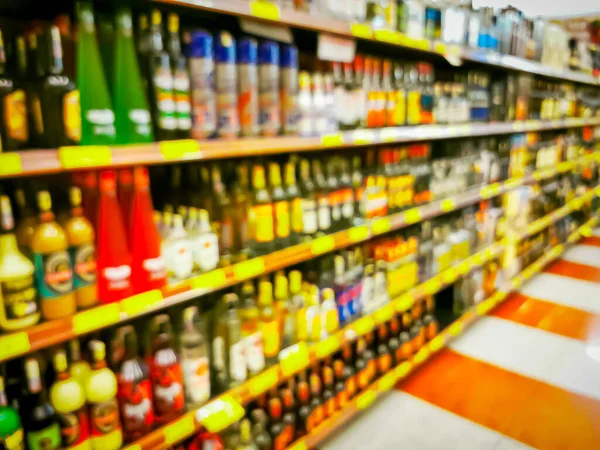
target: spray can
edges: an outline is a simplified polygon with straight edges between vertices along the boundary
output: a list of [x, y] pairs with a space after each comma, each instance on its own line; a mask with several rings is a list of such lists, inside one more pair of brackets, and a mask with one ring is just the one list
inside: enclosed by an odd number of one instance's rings
[[281, 106], [282, 116], [281, 121], [284, 135], [296, 135], [298, 130], [300, 115], [298, 99], [299, 84], [298, 75], [298, 51], [296, 47], [291, 45], [283, 45], [281, 49], [281, 76], [280, 80], [281, 96]]
[[216, 78], [217, 118], [217, 134], [219, 137], [232, 138], [236, 137], [239, 133], [237, 86], [236, 52], [235, 41], [229, 32], [220, 32], [216, 39], [215, 44]]
[[241, 136], [255, 136], [259, 134], [258, 77], [257, 57], [258, 49], [258, 45], [256, 40], [252, 38], [243, 38], [238, 41], [237, 61], [238, 77], [238, 107], [241, 132]]
[[279, 92], [279, 47], [277, 43], [273, 41], [262, 41], [259, 46], [258, 56], [259, 60], [259, 122], [262, 136], [274, 136], [278, 134], [281, 126], [281, 110]]
[[195, 139], [205, 139], [214, 135], [217, 127], [216, 104], [214, 77], [213, 38], [210, 33], [202, 30], [192, 32], [191, 41], [189, 48], [190, 86], [192, 105], [192, 116], [193, 120], [191, 136]]

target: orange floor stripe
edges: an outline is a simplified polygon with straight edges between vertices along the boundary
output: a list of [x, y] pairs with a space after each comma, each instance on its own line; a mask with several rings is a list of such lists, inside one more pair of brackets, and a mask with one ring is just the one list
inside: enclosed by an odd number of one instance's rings
[[495, 309], [490, 315], [508, 320], [563, 336], [584, 341], [600, 338], [600, 316], [591, 313], [567, 306], [560, 305], [542, 300], [525, 296], [521, 294], [512, 294], [509, 298]]
[[600, 402], [517, 374], [445, 349], [405, 382], [400, 384], [397, 388], [453, 413], [534, 447], [546, 450], [587, 450], [600, 447]]
[[588, 237], [579, 242], [579, 244], [594, 246], [596, 246], [600, 247], [600, 237], [596, 236], [591, 236], [589, 237]]
[[566, 276], [571, 278], [575, 278], [581, 280], [595, 282], [600, 282], [600, 268], [578, 263], [567, 261], [561, 259], [549, 266], [545, 271], [547, 273]]

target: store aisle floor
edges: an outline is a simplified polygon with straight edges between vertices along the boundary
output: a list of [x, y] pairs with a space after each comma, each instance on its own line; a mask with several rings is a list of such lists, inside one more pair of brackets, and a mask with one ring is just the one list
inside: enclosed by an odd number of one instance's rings
[[481, 319], [459, 338], [344, 429], [319, 446], [319, 450], [392, 449], [439, 450], [443, 449], [504, 450], [535, 448], [546, 450], [580, 450], [600, 449], [600, 228], [592, 236], [572, 247], [557, 261], [511, 296], [488, 316]]

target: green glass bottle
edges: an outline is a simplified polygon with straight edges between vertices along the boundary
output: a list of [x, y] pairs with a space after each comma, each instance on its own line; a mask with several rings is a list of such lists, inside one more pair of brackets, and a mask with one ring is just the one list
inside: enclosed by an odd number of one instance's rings
[[153, 141], [150, 113], [142, 82], [133, 40], [132, 19], [130, 8], [118, 8], [116, 16], [116, 41], [114, 53], [114, 63], [113, 94], [115, 114], [115, 122], [117, 133], [117, 143], [122, 144], [142, 143]]
[[115, 143], [115, 116], [112, 109], [111, 100], [105, 77], [96, 38], [96, 31], [92, 6], [91, 2], [81, 1], [76, 4], [78, 27], [77, 60], [77, 83], [80, 93], [82, 128], [81, 145], [110, 145]]

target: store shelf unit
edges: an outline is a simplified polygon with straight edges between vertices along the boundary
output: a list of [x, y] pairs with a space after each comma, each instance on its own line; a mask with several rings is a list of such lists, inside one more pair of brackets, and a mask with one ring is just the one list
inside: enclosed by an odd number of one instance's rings
[[202, 274], [180, 283], [167, 286], [163, 291], [155, 290], [136, 295], [118, 302], [95, 307], [78, 313], [73, 316], [40, 324], [25, 330], [0, 336], [0, 362], [61, 343], [85, 334], [134, 319], [234, 285], [249, 279], [306, 261], [320, 255], [366, 241], [373, 237], [417, 223], [505, 193], [519, 186], [567, 172], [578, 166], [597, 160], [600, 153], [592, 153], [573, 161], [561, 163], [552, 169], [542, 170], [521, 178], [515, 178], [477, 188], [456, 196], [436, 201], [398, 213], [372, 220], [361, 225], [260, 257]]
[[123, 167], [137, 165], [152, 165], [177, 162], [198, 161], [243, 157], [251, 157], [294, 152], [323, 151], [339, 148], [352, 148], [370, 145], [393, 144], [428, 141], [453, 138], [486, 136], [600, 125], [600, 117], [540, 121], [536, 120], [492, 123], [470, 123], [454, 125], [428, 125], [347, 131], [318, 137], [285, 137], [198, 141], [191, 139], [157, 142], [155, 143], [112, 147], [104, 146], [83, 146], [44, 150], [34, 150], [0, 153], [0, 178], [38, 175], [105, 167]]
[[322, 423], [310, 434], [298, 440], [290, 446], [287, 450], [304, 450], [313, 448], [369, 406], [378, 398], [390, 391], [396, 384], [407, 377], [450, 342], [461, 334], [480, 317], [485, 315], [506, 299], [511, 291], [519, 287], [534, 275], [542, 271], [544, 267], [560, 256], [564, 251], [566, 246], [576, 242], [583, 236], [590, 236], [592, 227], [600, 221], [595, 216], [571, 234], [565, 244], [560, 244], [552, 248], [532, 264], [508, 282], [505, 290], [497, 292], [493, 295], [470, 309], [441, 332], [409, 360], [402, 363], [392, 370], [378, 379], [356, 397], [340, 411]]
[[[342, 345], [370, 332], [379, 324], [389, 321], [394, 313], [401, 313], [410, 309], [415, 302], [429, 295], [434, 295], [475, 269], [500, 256], [504, 250], [502, 243], [497, 242], [481, 250], [460, 263], [448, 269], [396, 298], [378, 310], [353, 322], [325, 340], [318, 343], [309, 344], [302, 342], [282, 351], [280, 355], [280, 363], [271, 367], [259, 375], [218, 397], [196, 411], [192, 411], [166, 426], [158, 429], [127, 447], [126, 450], [147, 450], [165, 449], [169, 446], [189, 437], [204, 427], [213, 432], [219, 432], [238, 420], [241, 406], [291, 376], [307, 367], [313, 362], [324, 358], [340, 349]], [[413, 360], [400, 365], [392, 374], [406, 372], [405, 376], [417, 365], [426, 360], [431, 352], [437, 351], [445, 345], [447, 337], [457, 335], [479, 315], [484, 314], [506, 297], [506, 293], [498, 293], [478, 305], [461, 317], [414, 356]], [[358, 410], [366, 408], [377, 395], [377, 387], [380, 383], [390, 389], [396, 383], [395, 375], [387, 374], [355, 399], [349, 406], [335, 415], [328, 427], [323, 425], [314, 433], [294, 445], [311, 447], [328, 435], [329, 426], [337, 427], [354, 415]], [[587, 201], [600, 194], [600, 188], [588, 192], [581, 197], [573, 200], [563, 208], [561, 214], [550, 214], [544, 222], [547, 227], [579, 208]], [[597, 222], [590, 221], [582, 230], [587, 230]], [[522, 273], [530, 277], [529, 269]]]
[[587, 73], [556, 68], [515, 56], [477, 50], [466, 49], [456, 45], [422, 39], [412, 39], [400, 32], [388, 30], [373, 30], [369, 25], [352, 23], [319, 14], [312, 15], [305, 12], [288, 9], [281, 9], [276, 6], [260, 0], [245, 2], [237, 0], [160, 0], [152, 0], [157, 4], [166, 4], [175, 6], [192, 8], [239, 17], [255, 19], [277, 25], [331, 34], [342, 37], [383, 43], [406, 49], [444, 57], [453, 65], [460, 65], [462, 60], [471, 61], [505, 69], [521, 71], [553, 78], [594, 85], [599, 83], [598, 79]]

